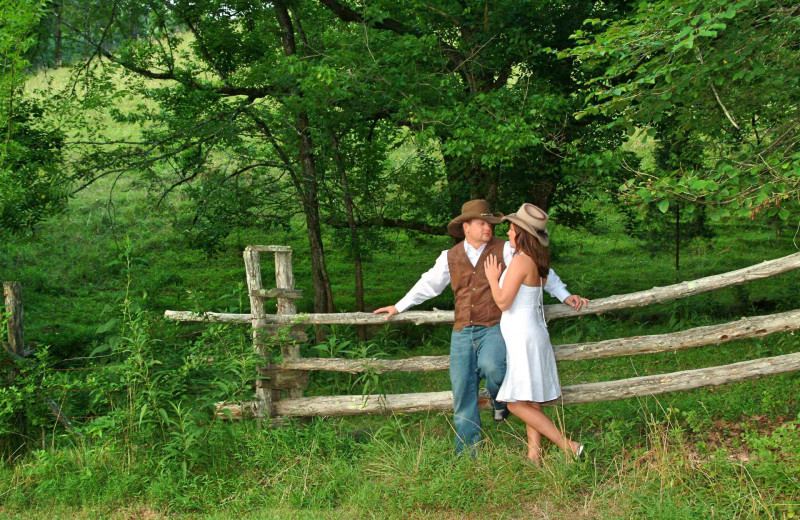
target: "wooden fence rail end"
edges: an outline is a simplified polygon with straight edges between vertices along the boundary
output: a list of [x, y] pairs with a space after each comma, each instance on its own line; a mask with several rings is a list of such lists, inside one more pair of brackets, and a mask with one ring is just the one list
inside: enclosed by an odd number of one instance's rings
[[7, 317], [8, 348], [10, 352], [19, 357], [26, 357], [27, 353], [24, 346], [24, 337], [22, 289], [21, 283], [13, 281], [11, 282], [3, 282], [3, 286], [5, 309]]
[[290, 246], [276, 245], [250, 245], [245, 247], [245, 251], [260, 252], [276, 252], [281, 253], [292, 252], [292, 248]]

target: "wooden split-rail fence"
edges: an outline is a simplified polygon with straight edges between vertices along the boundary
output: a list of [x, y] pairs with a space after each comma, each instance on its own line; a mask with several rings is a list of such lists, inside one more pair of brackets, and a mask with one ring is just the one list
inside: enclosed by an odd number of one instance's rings
[[[166, 311], [164, 317], [178, 321], [248, 323], [252, 326], [254, 349], [265, 355], [271, 347], [270, 338], [277, 329], [288, 330], [280, 346], [283, 361], [279, 364], [269, 364], [259, 370], [255, 400], [242, 403], [217, 403], [217, 415], [224, 418], [264, 418], [359, 415], [377, 413], [452, 411], [453, 399], [451, 391], [386, 395], [347, 395], [303, 397], [302, 392], [308, 381], [309, 371], [327, 371], [351, 373], [416, 372], [449, 369], [449, 356], [427, 356], [396, 360], [372, 359], [300, 358], [298, 343], [306, 340], [303, 330], [306, 325], [380, 325], [386, 323], [384, 316], [362, 313], [296, 314], [295, 300], [302, 296], [295, 288], [290, 247], [284, 246], [249, 246], [243, 251], [251, 308], [251, 314], [201, 313]], [[674, 333], [613, 339], [603, 341], [553, 346], [558, 361], [572, 361], [675, 351], [800, 329], [800, 309], [776, 314], [744, 318], [724, 324], [700, 327]], [[611, 381], [581, 384], [563, 387], [561, 399], [550, 404], [566, 404], [608, 401], [693, 389], [800, 370], [799, 352], [719, 366]], [[577, 311], [564, 304], [544, 306], [547, 320], [575, 317], [659, 303], [773, 276], [800, 268], [800, 252], [791, 255], [738, 270], [664, 287], [593, 300], [588, 308]], [[406, 311], [392, 318], [388, 323], [443, 324], [454, 322], [453, 311]], [[267, 290], [262, 285], [260, 256], [261, 252], [274, 253], [276, 288]], [[277, 298], [277, 314], [266, 314], [264, 303], [265, 298]], [[489, 400], [483, 395], [480, 406], [487, 409]]]

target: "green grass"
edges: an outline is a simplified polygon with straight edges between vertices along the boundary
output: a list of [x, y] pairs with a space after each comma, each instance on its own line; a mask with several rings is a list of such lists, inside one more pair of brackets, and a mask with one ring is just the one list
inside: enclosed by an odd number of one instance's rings
[[528, 464], [522, 456], [522, 430], [513, 423], [490, 428], [487, 443], [477, 459], [453, 457], [447, 432], [436, 426], [436, 418], [393, 417], [370, 431], [354, 430], [350, 421], [317, 419], [305, 426], [266, 430], [251, 424], [237, 426], [221, 435], [238, 442], [226, 449], [211, 442], [215, 455], [188, 480], [160, 471], [145, 452], [133, 465], [126, 465], [121, 454], [83, 447], [65, 448], [54, 454], [40, 453], [38, 457], [5, 472], [1, 489], [6, 510], [19, 518], [113, 518], [180, 516], [190, 518], [433, 518], [521, 518], [526, 517], [591, 518], [791, 518], [799, 503], [795, 476], [799, 471], [797, 421], [783, 425], [769, 424], [766, 433], [744, 427], [734, 444], [704, 442], [675, 411], [662, 409], [654, 400], [637, 405], [643, 431], [631, 435], [622, 421], [610, 422], [592, 441], [589, 461], [570, 464], [551, 449], [541, 470]]

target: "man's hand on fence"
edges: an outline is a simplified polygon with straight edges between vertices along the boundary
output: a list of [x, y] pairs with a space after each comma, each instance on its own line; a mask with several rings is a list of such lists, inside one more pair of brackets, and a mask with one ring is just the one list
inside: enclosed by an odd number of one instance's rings
[[389, 320], [393, 316], [400, 313], [394, 305], [390, 306], [384, 307], [374, 310], [373, 314], [387, 313], [386, 320]]
[[575, 310], [579, 310], [584, 306], [588, 307], [588, 303], [590, 300], [582, 297], [578, 295], [571, 295], [563, 300], [565, 301], [562, 302], [570, 306]]

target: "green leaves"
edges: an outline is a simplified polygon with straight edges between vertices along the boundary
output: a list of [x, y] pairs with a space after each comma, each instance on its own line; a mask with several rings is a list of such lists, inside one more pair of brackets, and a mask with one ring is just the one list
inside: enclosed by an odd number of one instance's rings
[[800, 128], [795, 123], [800, 104], [795, 87], [800, 77], [800, 61], [797, 54], [800, 39], [791, 10], [773, 1], [743, 0], [736, 2], [685, 0], [668, 0], [640, 4], [632, 16], [609, 23], [607, 30], [591, 36], [581, 35], [585, 41], [573, 49], [572, 56], [593, 70], [604, 70], [598, 80], [587, 83], [593, 90], [582, 113], [605, 113], [615, 118], [616, 123], [648, 128], [648, 137], [682, 143], [673, 152], [672, 167], [680, 172], [676, 177], [671, 169], [650, 172], [656, 176], [633, 179], [648, 188], [639, 194], [645, 204], [653, 197], [663, 200], [676, 195], [685, 200], [721, 207], [709, 209], [711, 218], [773, 216], [787, 215], [775, 206], [779, 200], [795, 200], [797, 177], [794, 157], [800, 145]]
[[69, 181], [61, 165], [61, 154], [64, 138], [60, 132], [44, 129], [38, 122], [42, 115], [42, 110], [38, 104], [32, 101], [17, 100], [10, 105], [11, 115], [7, 122], [6, 140], [0, 152], [0, 231], [18, 232], [32, 228], [36, 223], [62, 210], [69, 194]]
[[68, 192], [65, 175], [60, 165], [63, 135], [58, 131], [43, 127], [40, 123], [43, 111], [39, 102], [22, 99], [22, 87], [26, 78], [25, 70], [28, 65], [25, 53], [34, 42], [33, 30], [42, 15], [45, 2], [33, 0], [8, 0], [0, 4], [0, 55], [2, 59], [0, 70], [0, 125], [3, 137], [0, 147], [0, 231], [18, 232], [30, 228], [38, 222], [63, 208]]

